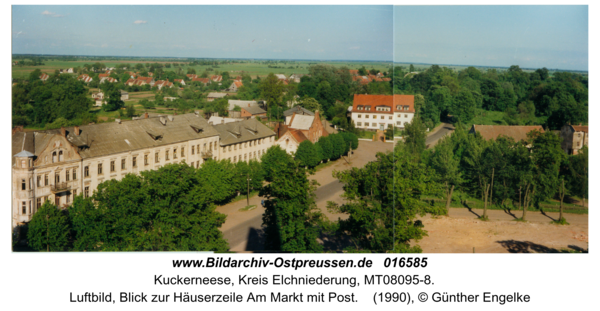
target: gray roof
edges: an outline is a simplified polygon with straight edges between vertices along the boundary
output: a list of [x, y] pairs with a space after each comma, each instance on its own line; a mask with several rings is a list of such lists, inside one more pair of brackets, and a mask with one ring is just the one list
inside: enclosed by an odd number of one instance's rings
[[300, 115], [295, 115], [293, 119], [292, 121], [291, 119], [291, 124], [287, 124], [289, 129], [308, 130], [309, 129], [313, 122], [315, 117], [314, 116]]
[[239, 121], [239, 119], [230, 118], [214, 116], [211, 116], [208, 121], [210, 123], [211, 121], [213, 125], [220, 124], [221, 124], [222, 121], [224, 121], [224, 123], [228, 123], [235, 122]]
[[[128, 121], [104, 123], [80, 126], [80, 135], [75, 135], [73, 126], [66, 128], [67, 140], [76, 147], [85, 147], [78, 151], [82, 158], [91, 158], [155, 147], [209, 137], [217, 136], [218, 132], [203, 118], [193, 113], [173, 116], [173, 121], [167, 120], [164, 126], [158, 117]], [[37, 155], [42, 152], [53, 137], [60, 134], [60, 129], [39, 132], [35, 132], [35, 146], [30, 151]], [[26, 133], [14, 133], [13, 138], [13, 151], [17, 143], [22, 142], [16, 134], [26, 134], [33, 137], [32, 132]]]
[[242, 107], [242, 109], [246, 110], [248, 112], [253, 115], [266, 113], [266, 111], [261, 108], [257, 106], [253, 107]]
[[24, 150], [14, 155], [14, 157], [31, 157], [35, 156], [34, 154], [28, 151]]
[[294, 113], [304, 115], [314, 116], [314, 112], [313, 112], [302, 107], [298, 105], [297, 105], [292, 108], [285, 111], [283, 113], [284, 116], [290, 116], [294, 114]]
[[241, 121], [223, 124], [214, 125], [214, 127], [218, 132], [220, 136], [220, 145], [225, 146], [242, 142], [252, 141], [251, 140], [275, 136], [275, 132], [262, 123], [255, 119], [249, 119]]
[[229, 94], [225, 93], [222, 93], [212, 92], [207, 95], [208, 98], [223, 98]]
[[[34, 134], [31, 132], [15, 132], [12, 136], [12, 154], [14, 155], [18, 154], [23, 151], [28, 151], [26, 152], [34, 153]], [[12, 157], [12, 165], [16, 161], [14, 157]]]
[[234, 109], [236, 105], [242, 108], [247, 107], [259, 107], [259, 106], [257, 101], [241, 100], [228, 100], [228, 110], [234, 110]]

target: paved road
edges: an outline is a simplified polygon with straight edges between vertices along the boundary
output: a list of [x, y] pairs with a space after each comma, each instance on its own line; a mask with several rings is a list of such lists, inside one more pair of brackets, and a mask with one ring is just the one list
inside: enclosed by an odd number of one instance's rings
[[[257, 196], [250, 199], [250, 205], [257, 205], [255, 209], [248, 211], [239, 211], [246, 206], [246, 199], [218, 207], [217, 211], [227, 215], [226, 221], [221, 228], [225, 238], [229, 243], [231, 251], [257, 251], [264, 250], [262, 231], [262, 217], [264, 210], [260, 204], [261, 198]], [[347, 217], [347, 215], [331, 213], [326, 209], [327, 201], [331, 201], [342, 204], [343, 200], [340, 196], [343, 192], [343, 184], [331, 175], [334, 170], [340, 171], [348, 169], [352, 167], [362, 167], [367, 163], [374, 160], [377, 152], [392, 151], [393, 144], [388, 143], [365, 141], [360, 141], [358, 149], [348, 159], [349, 163], [342, 159], [338, 159], [334, 164], [319, 170], [315, 175], [308, 177], [317, 181], [320, 185], [315, 192], [317, 206], [329, 220]]]
[[448, 123], [442, 123], [441, 127], [436, 131], [432, 133], [428, 136], [426, 140], [426, 144], [428, 149], [434, 147], [438, 140], [451, 133], [455, 130], [454, 126], [452, 124]]

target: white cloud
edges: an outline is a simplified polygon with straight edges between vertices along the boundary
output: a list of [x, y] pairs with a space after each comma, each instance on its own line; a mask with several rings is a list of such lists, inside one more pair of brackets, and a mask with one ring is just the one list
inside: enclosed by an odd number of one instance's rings
[[148, 21], [140, 20], [136, 20], [135, 22], [134, 20], [134, 24], [146, 24], [147, 22]]
[[47, 10], [46, 10], [41, 13], [43, 15], [44, 15], [52, 17], [63, 17], [66, 15], [62, 15], [52, 12], [51, 12]]

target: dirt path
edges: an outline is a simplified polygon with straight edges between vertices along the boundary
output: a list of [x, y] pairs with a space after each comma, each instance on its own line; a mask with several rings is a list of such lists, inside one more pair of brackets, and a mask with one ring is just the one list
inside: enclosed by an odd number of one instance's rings
[[[451, 208], [449, 217], [439, 217], [435, 218], [428, 215], [421, 219], [429, 236], [416, 243], [422, 247], [424, 253], [483, 253], [540, 253], [559, 252], [567, 250], [588, 250], [588, 215], [570, 214], [562, 214], [571, 225], [561, 226], [551, 224], [551, 219], [558, 219], [558, 213], [550, 213], [546, 216], [538, 212], [529, 211], [527, 215], [528, 222], [521, 222], [513, 221], [514, 217], [500, 210], [488, 210], [489, 221], [485, 222], [478, 220], [476, 214], [481, 215], [483, 210], [474, 209], [472, 213], [467, 208]], [[522, 212], [517, 211], [515, 216], [520, 217]]]

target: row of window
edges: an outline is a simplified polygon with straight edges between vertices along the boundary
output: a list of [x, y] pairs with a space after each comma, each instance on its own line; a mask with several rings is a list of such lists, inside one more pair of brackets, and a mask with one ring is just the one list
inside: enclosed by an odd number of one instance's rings
[[[357, 118], [362, 118], [362, 115], [358, 113]], [[385, 117], [386, 116], [382, 115], [381, 114], [380, 119], [384, 119]], [[377, 119], [377, 115], [373, 115], [373, 119]], [[393, 116], [389, 115], [391, 116], [388, 116], [388, 119], [391, 120]], [[400, 118], [403, 116], [400, 114], [398, 114], [397, 117]], [[365, 114], [365, 118], [369, 118], [369, 115]], [[407, 118], [408, 118], [408, 114], [405, 114], [404, 117]]]
[[233, 157], [233, 161], [232, 160], [232, 156], [227, 159], [233, 163], [235, 163], [239, 161], [245, 161], [253, 159], [259, 158], [265, 153], [265, 149], [262, 150], [256, 151], [245, 154], [243, 154], [243, 160], [241, 154], [238, 159], [238, 155]]
[[[377, 127], [378, 125], [378, 123], [374, 122], [373, 123], [365, 122], [364, 125], [366, 127], [370, 126], [370, 123], [372, 127]], [[402, 122], [401, 121], [397, 121], [395, 125], [399, 127], [402, 126]], [[363, 123], [361, 122], [357, 122], [357, 127], [362, 127], [363, 125]], [[410, 122], [404, 122], [404, 125], [406, 125]], [[389, 123], [388, 126], [391, 126]]]
[[[253, 140], [248, 142], [240, 143], [232, 145], [225, 147], [223, 147], [223, 153], [225, 153], [228, 151], [232, 151], [232, 146], [234, 151], [238, 149], [238, 145], [239, 145], [239, 149], [246, 148], [258, 145], [264, 144], [266, 138], [262, 138], [262, 139]], [[271, 143], [272, 140], [272, 136], [268, 138]]]
[[[77, 195], [77, 189], [73, 189], [71, 192], [64, 196], [55, 195], [55, 205], [58, 206], [63, 202], [62, 197], [64, 197], [64, 203], [68, 204], [72, 202]], [[33, 211], [32, 210], [32, 201], [22, 201], [22, 215], [32, 215]], [[44, 204], [42, 203], [49, 200], [49, 196], [42, 197], [38, 197], [36, 201], [37, 201], [36, 207], [39, 208]], [[89, 197], [89, 186], [85, 186], [84, 195], [86, 198]]]
[[[409, 110], [409, 106], [396, 105], [396, 111], [407, 111]], [[390, 111], [391, 109], [390, 107], [384, 106], [380, 106], [376, 107], [377, 112], [378, 111]], [[363, 106], [359, 105], [356, 109], [361, 111], [364, 109], [365, 111], [369, 111], [371, 110], [371, 106]]]

